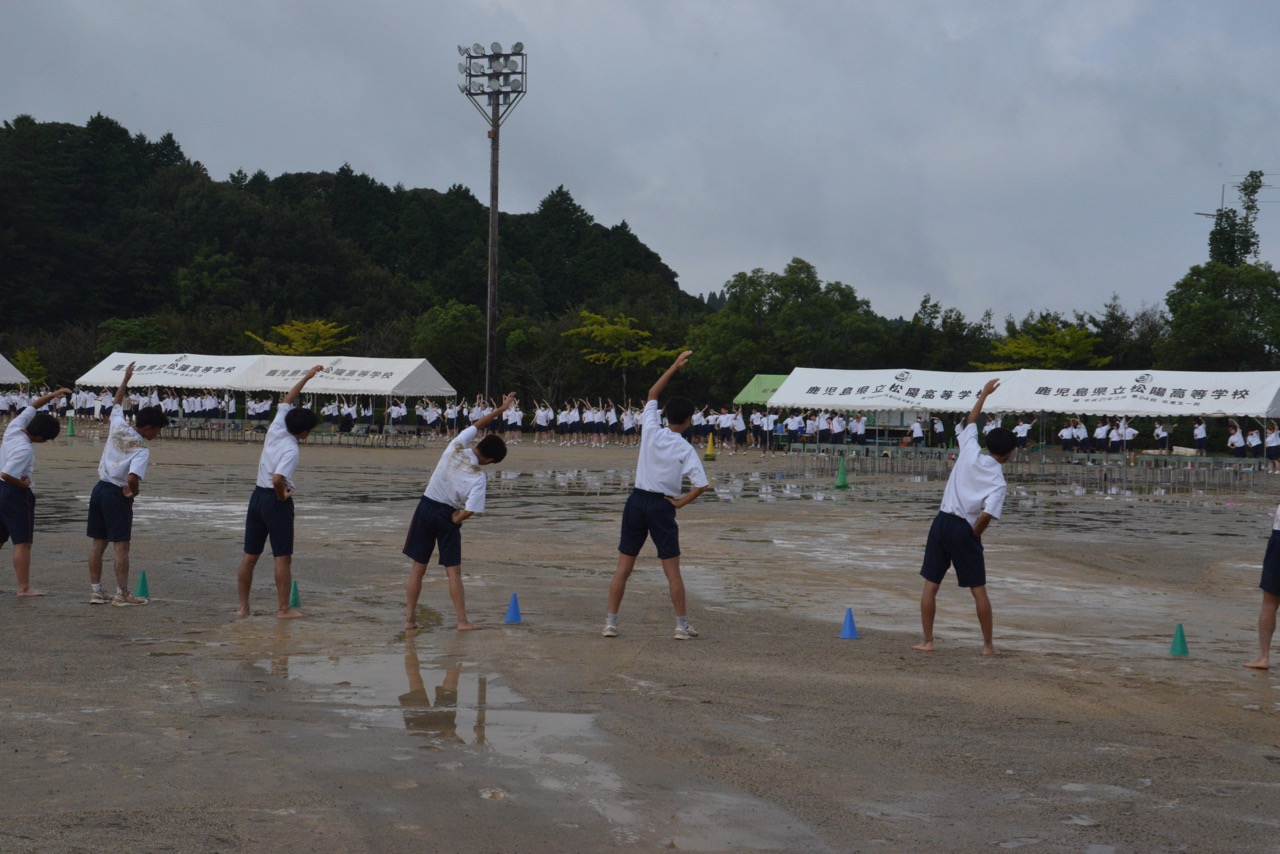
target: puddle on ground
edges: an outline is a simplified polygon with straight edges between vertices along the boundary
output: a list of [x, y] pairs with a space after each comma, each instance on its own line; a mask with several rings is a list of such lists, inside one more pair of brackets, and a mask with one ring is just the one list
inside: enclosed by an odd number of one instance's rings
[[[589, 759], [578, 751], [608, 749], [608, 738], [596, 728], [593, 715], [525, 709], [526, 700], [502, 682], [501, 675], [481, 671], [464, 662], [423, 664], [411, 638], [407, 638], [404, 653], [383, 653], [349, 656], [296, 655], [257, 660], [254, 667], [299, 684], [305, 701], [328, 705], [353, 728], [380, 727], [403, 729], [420, 749], [445, 752], [440, 758], [446, 768], [479, 748], [526, 767], [534, 776], [542, 797], [549, 793], [585, 803], [608, 822], [616, 845], [650, 843], [676, 851], [782, 851], [794, 847], [799, 832], [794, 819], [775, 807], [745, 794], [687, 787], [671, 791], [629, 784], [606, 763]], [[509, 787], [479, 789], [478, 797], [495, 802], [523, 795]], [[464, 751], [450, 761], [450, 750]], [[410, 760], [410, 756], [392, 756], [396, 760]]]

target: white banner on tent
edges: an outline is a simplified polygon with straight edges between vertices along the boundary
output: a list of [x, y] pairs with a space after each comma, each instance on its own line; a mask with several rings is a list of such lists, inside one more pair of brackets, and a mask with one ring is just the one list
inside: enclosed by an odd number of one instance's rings
[[901, 370], [844, 371], [796, 368], [769, 401], [769, 406], [833, 410], [967, 412], [988, 378], [1000, 378], [1001, 387], [986, 405], [993, 412], [1059, 412], [1083, 415], [1250, 417], [1264, 419], [1280, 416], [1280, 372], [1085, 371], [1016, 370], [975, 373], [959, 373]]
[[123, 379], [124, 373], [130, 363], [135, 363], [132, 385], [136, 387], [146, 386], [220, 389], [237, 387], [231, 384], [253, 365], [262, 359], [261, 355], [215, 356], [192, 354], [141, 354], [116, 352], [112, 354], [77, 380], [77, 385], [93, 387], [114, 387]]
[[454, 397], [457, 393], [425, 359], [366, 358], [345, 356], [311, 357], [267, 355], [236, 379], [233, 389], [287, 391], [311, 368], [319, 363], [327, 369], [311, 380], [306, 387], [308, 392], [320, 394], [351, 394], [444, 397]]
[[263, 355], [218, 356], [192, 354], [150, 354], [114, 353], [77, 380], [78, 385], [93, 387], [115, 387], [122, 379], [126, 368], [132, 362], [136, 363], [132, 383], [135, 387], [150, 386], [182, 388], [230, 389], [252, 391], [287, 391], [315, 364], [324, 364], [327, 370], [308, 383], [307, 391], [319, 394], [346, 394], [454, 397], [457, 393], [425, 359], [384, 359], [341, 356], [305, 357]]
[[988, 379], [1001, 373], [960, 373], [889, 369], [862, 371], [842, 371], [796, 367], [769, 400], [769, 407], [795, 407], [807, 409], [835, 411], [968, 411]]

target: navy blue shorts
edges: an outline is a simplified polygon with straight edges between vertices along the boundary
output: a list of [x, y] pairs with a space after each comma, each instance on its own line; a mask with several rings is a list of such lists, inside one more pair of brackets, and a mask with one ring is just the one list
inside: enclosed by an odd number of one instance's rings
[[626, 503], [622, 517], [619, 553], [633, 557], [638, 556], [647, 538], [651, 536], [657, 549], [659, 560], [680, 557], [676, 509], [666, 497], [658, 493], [634, 489]]
[[933, 521], [928, 537], [920, 575], [932, 583], [941, 584], [949, 568], [954, 565], [959, 586], [965, 588], [986, 586], [984, 550], [980, 538], [974, 536], [973, 528], [965, 518], [952, 514], [939, 512]]
[[99, 481], [92, 490], [89, 506], [87, 534], [92, 539], [113, 542], [129, 542], [131, 538], [131, 530], [133, 515], [133, 499], [124, 496], [122, 487], [105, 481]]
[[437, 545], [439, 549], [439, 566], [448, 567], [461, 565], [461, 526], [454, 523], [451, 518], [455, 508], [422, 496], [412, 518], [402, 553], [411, 558], [415, 563], [428, 564]]
[[1259, 586], [1263, 591], [1275, 596], [1280, 596], [1280, 531], [1273, 530], [1268, 543], [1263, 562], [1261, 580]]
[[294, 504], [291, 497], [282, 502], [277, 500], [274, 489], [256, 487], [251, 497], [247, 513], [244, 546], [244, 554], [261, 555], [269, 537], [273, 557], [291, 556], [293, 552], [294, 530]]
[[14, 545], [29, 544], [33, 542], [35, 497], [32, 490], [16, 487], [0, 480], [0, 545], [11, 540]]

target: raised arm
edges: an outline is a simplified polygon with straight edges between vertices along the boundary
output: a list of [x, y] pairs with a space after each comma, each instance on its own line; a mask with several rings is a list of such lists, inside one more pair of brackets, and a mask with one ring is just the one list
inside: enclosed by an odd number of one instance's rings
[[297, 399], [306, 383], [316, 375], [325, 370], [324, 365], [316, 365], [305, 374], [286, 394], [280, 402], [283, 404], [288, 404], [292, 405]]
[[668, 383], [672, 376], [686, 364], [693, 350], [687, 350], [680, 354], [672, 364], [653, 385], [649, 392], [647, 400], [654, 401], [658, 399]]
[[124, 377], [117, 389], [114, 398], [114, 406], [119, 407], [122, 403], [127, 392], [129, 382], [132, 376], [134, 368], [136, 363], [131, 362], [126, 369]]
[[980, 416], [986, 399], [992, 393], [999, 387], [1000, 379], [991, 379], [985, 384], [976, 401], [966, 421], [966, 425], [975, 424]]
[[70, 388], [62, 387], [47, 393], [32, 401], [29, 405], [33, 408], [38, 409], [48, 403], [60, 396], [70, 393]]
[[474, 423], [477, 430], [482, 430], [502, 413], [506, 411], [516, 400], [516, 392], [510, 392], [504, 396], [501, 406], [493, 409], [487, 414], [483, 416]]

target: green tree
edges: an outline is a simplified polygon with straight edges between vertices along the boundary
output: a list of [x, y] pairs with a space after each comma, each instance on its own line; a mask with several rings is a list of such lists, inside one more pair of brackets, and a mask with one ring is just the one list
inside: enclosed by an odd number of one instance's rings
[[1008, 336], [994, 342], [992, 348], [993, 361], [977, 365], [978, 369], [991, 371], [1027, 368], [1056, 369], [1061, 370], [1102, 368], [1110, 362], [1110, 356], [1100, 356], [1094, 353], [1100, 339], [1082, 324], [1070, 322], [1057, 313], [1042, 311], [1039, 315], [1029, 314], [1020, 324], [1016, 324], [1011, 317], [1006, 320]]
[[30, 347], [15, 352], [12, 362], [15, 367], [28, 378], [30, 385], [38, 385], [46, 383], [48, 379], [47, 373], [36, 348]]
[[1253, 170], [1237, 185], [1242, 211], [1222, 207], [1217, 210], [1209, 238], [1209, 261], [1234, 267], [1257, 260], [1260, 244], [1255, 225], [1258, 212], [1257, 195], [1263, 187], [1263, 171]]
[[417, 318], [413, 342], [414, 355], [429, 360], [462, 396], [468, 396], [471, 390], [483, 390], [486, 353], [486, 331], [485, 316], [477, 306], [452, 300], [441, 306], [435, 306]]
[[1232, 266], [1217, 261], [1193, 268], [1166, 295], [1169, 318], [1168, 334], [1157, 349], [1159, 367], [1171, 369], [1217, 371], [1272, 370], [1277, 366], [1277, 343], [1280, 339], [1280, 277], [1268, 263]]
[[1124, 308], [1117, 294], [1113, 294], [1100, 313], [1075, 313], [1076, 322], [1086, 324], [1098, 336], [1097, 353], [1111, 357], [1108, 367], [1112, 369], [1149, 369], [1156, 365], [1155, 349], [1168, 331], [1168, 315], [1158, 306], [1144, 306], [1131, 315]]
[[313, 320], [291, 320], [272, 329], [279, 336], [285, 339], [283, 343], [269, 341], [247, 330], [244, 334], [260, 343], [267, 353], [281, 355], [317, 356], [334, 354], [345, 345], [355, 340], [354, 336], [340, 337], [346, 328], [330, 321], [317, 319]]
[[612, 319], [582, 309], [579, 313], [582, 326], [566, 331], [562, 335], [585, 343], [580, 352], [582, 358], [593, 364], [604, 365], [620, 371], [623, 400], [627, 399], [628, 370], [633, 367], [647, 365], [660, 359], [672, 359], [680, 352], [676, 349], [658, 348], [647, 343], [653, 333], [635, 326], [635, 319], [618, 312]]
[[156, 353], [169, 352], [172, 344], [168, 331], [163, 325], [152, 317], [127, 319], [113, 318], [101, 322], [98, 326], [98, 341], [95, 354], [100, 360], [113, 352]]

